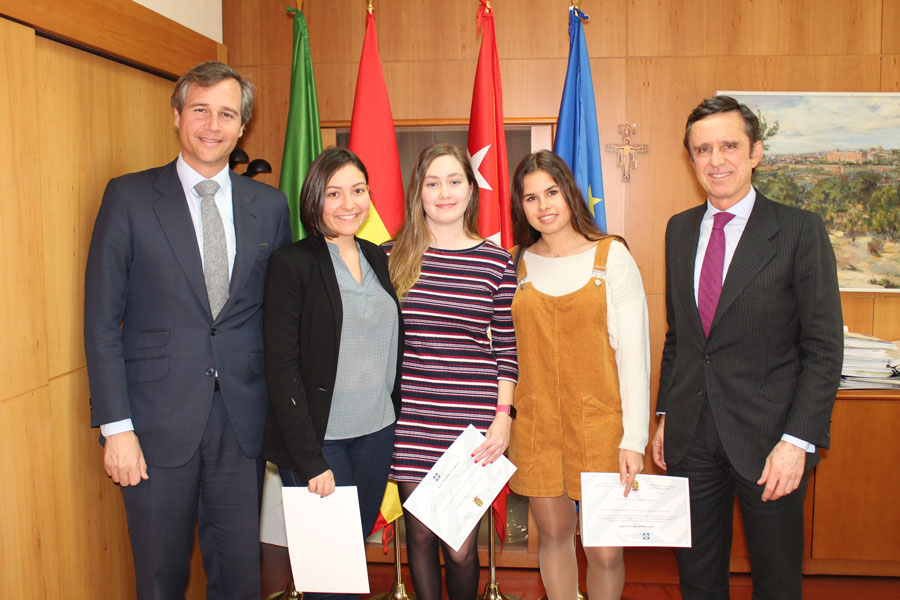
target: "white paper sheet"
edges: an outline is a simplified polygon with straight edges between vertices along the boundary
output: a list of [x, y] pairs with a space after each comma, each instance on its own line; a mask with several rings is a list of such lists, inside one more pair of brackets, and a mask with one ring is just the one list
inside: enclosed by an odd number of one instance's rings
[[284, 487], [282, 491], [290, 561], [296, 589], [304, 592], [369, 593], [369, 587], [356, 486], [336, 487], [334, 493], [324, 498], [309, 492], [306, 487]]
[[263, 487], [262, 504], [260, 519], [260, 542], [287, 547], [287, 540], [284, 519], [282, 484], [277, 467], [271, 463], [267, 463]]
[[469, 425], [432, 468], [403, 505], [404, 509], [413, 514], [454, 550], [458, 550], [517, 468], [504, 456], [487, 466], [475, 462], [471, 455], [473, 450], [486, 439], [474, 426]]
[[687, 478], [652, 475], [638, 475], [627, 498], [623, 494], [624, 490], [617, 473], [582, 473], [582, 495], [581, 508], [582, 542], [584, 546], [642, 546], [691, 547], [691, 525], [688, 483]]

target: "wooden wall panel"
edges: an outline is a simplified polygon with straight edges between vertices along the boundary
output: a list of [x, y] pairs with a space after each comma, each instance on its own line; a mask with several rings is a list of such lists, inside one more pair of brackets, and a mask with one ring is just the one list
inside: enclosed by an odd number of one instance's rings
[[[385, 63], [394, 62], [421, 61], [476, 60], [480, 45], [480, 35], [476, 33], [476, 10], [479, 4], [467, 0], [444, 2], [439, 2], [392, 0], [377, 3], [376, 11], [381, 57]], [[349, 13], [356, 13], [365, 4], [350, 1]], [[350, 30], [349, 35], [362, 37], [362, 31]], [[359, 53], [348, 58], [358, 63]]]
[[0, 94], [0, 128], [5, 134], [0, 150], [0, 163], [8, 167], [0, 185], [0, 271], [4, 290], [0, 295], [0, 329], [3, 333], [3, 343], [0, 347], [0, 401], [47, 384], [47, 336], [45, 323], [44, 274], [40, 205], [38, 201], [39, 183], [46, 170], [39, 167], [37, 126], [41, 117], [36, 106], [36, 91], [31, 83], [35, 69], [35, 39], [33, 30], [0, 18], [0, 78], [6, 91]]
[[900, 54], [900, 26], [900, 0], [883, 0], [882, 33], [881, 37], [882, 41], [881, 53], [886, 55], [891, 54]]
[[[118, 487], [106, 476], [102, 464], [103, 451], [98, 441], [98, 431], [89, 427], [88, 379], [86, 369], [82, 368], [51, 381], [49, 388], [50, 401], [49, 428], [51, 432], [55, 475], [50, 491], [56, 500], [59, 547], [66, 558], [60, 562], [60, 578], [78, 599], [90, 600], [100, 590], [105, 590], [104, 597], [126, 598], [134, 595], [134, 573], [123, 505]], [[65, 549], [91, 549], [86, 551], [71, 552]]]
[[[502, 1], [494, 3], [498, 54], [503, 58], [567, 58], [569, 50], [568, 23], [569, 16], [567, 3], [553, 0], [518, 0], [514, 2]], [[604, 57], [621, 57], [626, 54], [627, 12], [627, 0], [590, 0], [582, 3], [581, 8], [589, 17], [584, 23], [589, 56], [593, 58]], [[475, 2], [464, 1], [464, 5], [477, 6]]]
[[[635, 207], [631, 206], [630, 184], [622, 181], [622, 172], [616, 165], [616, 155], [605, 150], [607, 144], [621, 144], [621, 138], [617, 128], [627, 120], [627, 112], [626, 99], [628, 74], [626, 61], [622, 59], [595, 58], [590, 60], [597, 110], [598, 131], [600, 142], [607, 223], [607, 230], [611, 233], [621, 235], [630, 243], [629, 232], [626, 219]], [[548, 116], [555, 118], [558, 114], [565, 77], [565, 67], [561, 70], [559, 88], [546, 90]], [[639, 144], [641, 131], [633, 139]], [[639, 164], [643, 165], [645, 156], [641, 156]]]
[[[421, 61], [384, 63], [384, 73], [391, 100], [391, 107], [395, 120], [408, 119], [432, 119], [439, 115], [443, 118], [468, 119], [471, 106], [472, 89], [474, 81], [476, 63], [474, 59], [448, 62]], [[343, 99], [334, 102], [335, 109], [341, 101], [345, 107], [340, 111], [329, 114], [333, 118], [342, 115], [341, 120], [349, 120], [352, 113], [353, 93], [355, 86], [356, 68], [351, 68], [353, 78], [347, 87], [351, 91]]]
[[628, 11], [628, 56], [803, 55], [821, 55], [880, 54], [882, 27], [882, 0], [860, 0], [853, 2], [842, 0], [759, 0], [751, 3], [741, 0], [630, 0]]
[[872, 335], [874, 306], [874, 295], [870, 293], [854, 292], [841, 292], [841, 299], [844, 324], [851, 332]]
[[[292, 15], [286, 10], [286, 6], [296, 4], [282, 0], [222, 0], [223, 40], [228, 40], [227, 44], [230, 64], [234, 66], [285, 65], [290, 67], [292, 59]], [[307, 15], [315, 2], [306, 0], [307, 9], [303, 12]]]
[[878, 295], [874, 298], [873, 325], [873, 335], [886, 340], [895, 341], [900, 341], [900, 295], [894, 294], [890, 295], [886, 294]]
[[900, 55], [882, 56], [882, 69], [881, 86], [880, 91], [885, 92], [900, 92]]
[[65, 157], [54, 161], [54, 169], [44, 169], [39, 180], [45, 254], [49, 367], [51, 377], [70, 372], [85, 366], [83, 346], [83, 304], [84, 272], [91, 233], [106, 182], [112, 177], [166, 163], [177, 155], [179, 146], [172, 121], [172, 110], [169, 105], [172, 83], [160, 78], [40, 37], [37, 41], [38, 109], [41, 116], [37, 128], [41, 156]]
[[222, 51], [220, 44], [131, 0], [79, 0], [67, 2], [52, 0], [0, 0], [0, 15], [7, 16], [51, 35], [123, 60], [175, 77], [199, 62], [216, 59]]
[[[555, 120], [558, 114], [561, 96], [565, 78], [566, 66], [566, 58], [549, 58], [538, 60], [533, 59], [505, 60], [500, 61], [502, 83], [504, 92], [503, 97], [503, 111], [505, 119], [520, 118], [551, 118]], [[603, 70], [595, 76], [594, 86], [604, 90], [603, 79], [598, 83], [595, 78], [615, 74]], [[618, 62], [624, 68], [624, 60], [606, 59], [604, 63]], [[467, 88], [470, 103], [465, 112], [470, 111], [472, 90]], [[474, 68], [471, 79], [470, 89], [474, 84]], [[459, 82], [458, 86], [463, 87], [463, 83]], [[598, 70], [592, 66], [592, 72]]]
[[[21, 600], [40, 600], [68, 595], [69, 589], [66, 581], [61, 581], [59, 567], [66, 561], [58, 556], [57, 523], [53, 485], [57, 474], [51, 450], [51, 436], [48, 387], [44, 386], [19, 396], [0, 401], [0, 472], [3, 478], [0, 488], [0, 566], [4, 574], [0, 578], [0, 597]], [[86, 552], [84, 548], [64, 548], [65, 554]]]
[[641, 167], [634, 172], [627, 193], [628, 211], [625, 224], [625, 234], [633, 254], [642, 271], [646, 293], [664, 295], [664, 234], [668, 217], [703, 200], [692, 174], [685, 151], [681, 144], [684, 118], [707, 92], [713, 77], [714, 66], [711, 59], [628, 59], [627, 110], [625, 120], [637, 124], [639, 133], [634, 143], [649, 144], [649, 153], [641, 156]]

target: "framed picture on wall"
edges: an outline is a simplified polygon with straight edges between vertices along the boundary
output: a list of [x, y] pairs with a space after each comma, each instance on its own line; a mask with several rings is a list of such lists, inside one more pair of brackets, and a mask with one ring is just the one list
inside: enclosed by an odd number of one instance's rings
[[900, 291], [900, 93], [827, 93], [720, 91], [716, 93], [732, 96], [752, 109], [760, 118], [765, 155], [753, 175], [753, 185], [770, 199], [818, 213], [824, 220], [835, 252], [841, 291]]

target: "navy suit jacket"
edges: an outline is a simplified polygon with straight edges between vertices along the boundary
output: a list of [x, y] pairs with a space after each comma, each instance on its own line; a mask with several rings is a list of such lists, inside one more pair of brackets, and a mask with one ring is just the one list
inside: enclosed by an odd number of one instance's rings
[[186, 463], [198, 448], [209, 415], [217, 373], [225, 406], [240, 446], [248, 457], [260, 457], [268, 402], [264, 377], [262, 311], [264, 280], [269, 257], [275, 249], [290, 242], [289, 214], [284, 194], [269, 186], [231, 173], [236, 246], [236, 253], [230, 284], [230, 297], [215, 320], [211, 315], [197, 239], [174, 161], [165, 166], [112, 179], [107, 186], [95, 225], [87, 263], [85, 285], [85, 345], [91, 396], [91, 426], [131, 418], [148, 464], [170, 468]]
[[[701, 221], [707, 209], [705, 203], [671, 217], [666, 232], [666, 274], [667, 330], [663, 352], [657, 410], [666, 413], [664, 447], [665, 462], [675, 465], [683, 458], [691, 442], [703, 405], [708, 402], [721, 442], [731, 464], [743, 478], [754, 481], [760, 477], [767, 455], [785, 433], [825, 448], [829, 446], [830, 417], [840, 377], [843, 347], [841, 306], [834, 254], [823, 223], [819, 215], [770, 201], [758, 192], [755, 204], [730, 264], [708, 338], [704, 335], [694, 295], [694, 268]], [[807, 469], [819, 460], [817, 455], [807, 457]]]

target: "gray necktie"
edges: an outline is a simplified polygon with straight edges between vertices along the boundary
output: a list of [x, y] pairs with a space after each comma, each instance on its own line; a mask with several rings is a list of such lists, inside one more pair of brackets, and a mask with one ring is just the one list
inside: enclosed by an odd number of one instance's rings
[[204, 180], [193, 186], [201, 198], [201, 220], [203, 235], [204, 274], [212, 316], [216, 318], [229, 296], [229, 271], [227, 250], [224, 227], [219, 211], [215, 203], [214, 196], [220, 188], [219, 184], [213, 180]]

